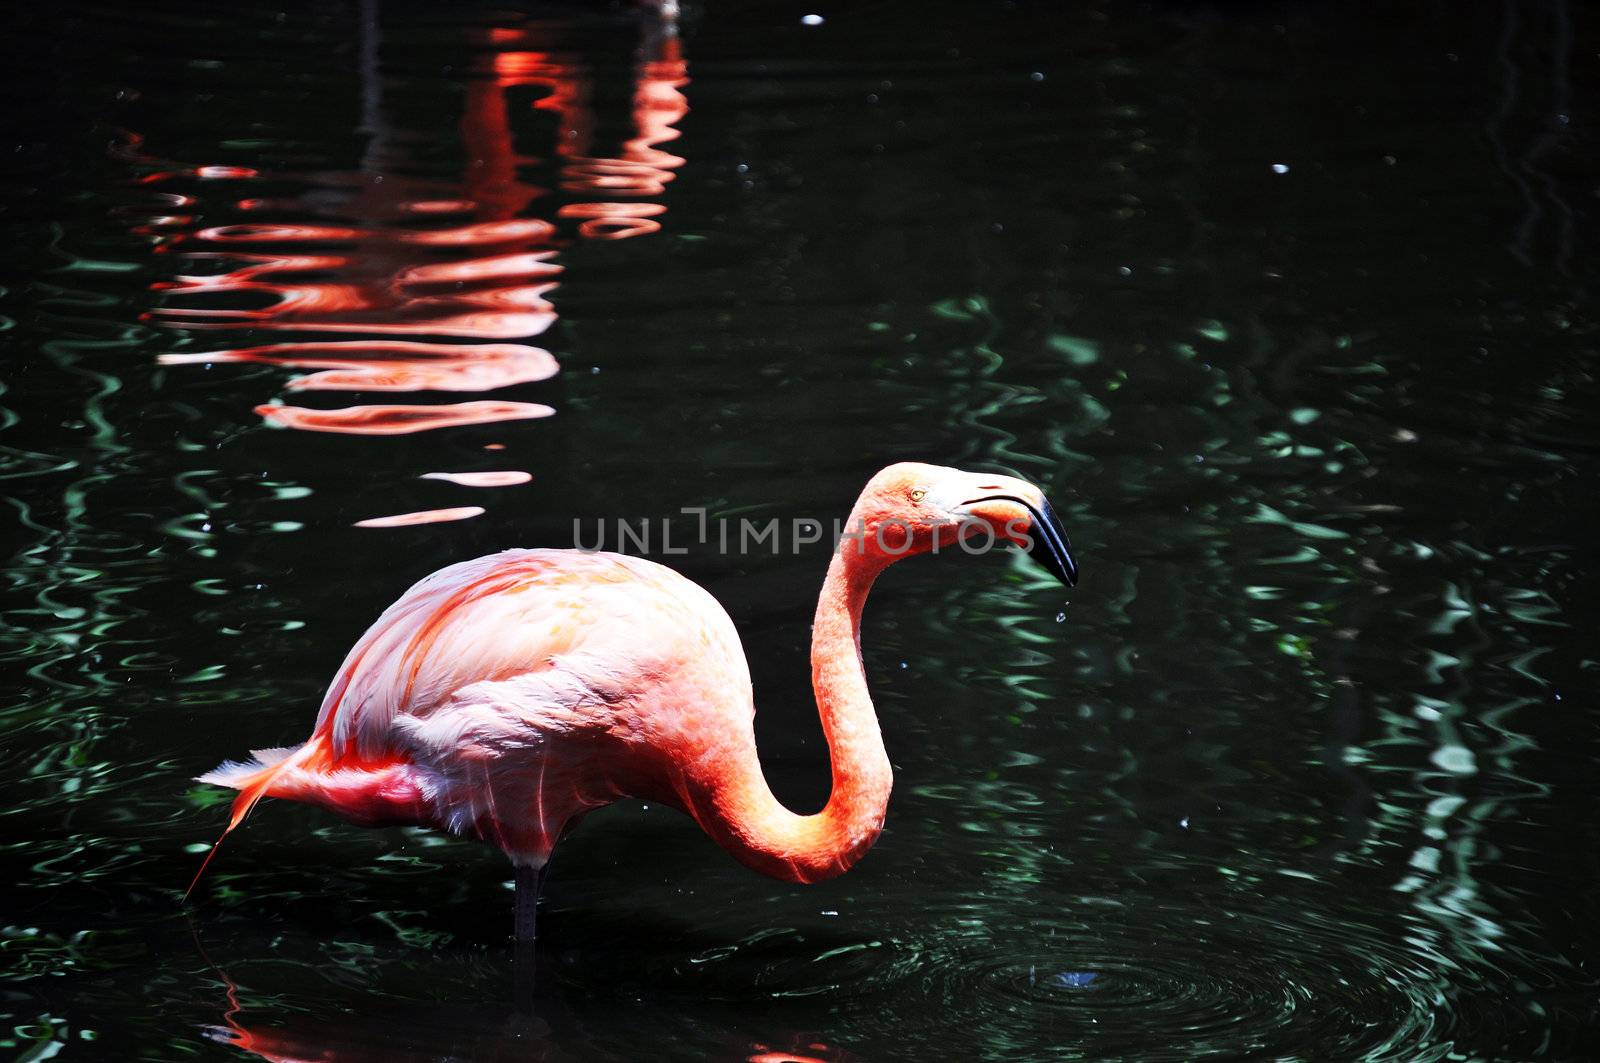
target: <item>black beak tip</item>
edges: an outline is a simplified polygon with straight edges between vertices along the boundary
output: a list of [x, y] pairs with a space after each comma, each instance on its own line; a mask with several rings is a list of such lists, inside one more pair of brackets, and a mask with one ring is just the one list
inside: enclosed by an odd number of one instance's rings
[[1035, 517], [1030, 554], [1068, 587], [1076, 587], [1079, 576], [1079, 568], [1072, 554], [1070, 542], [1060, 521], [1047, 500]]
[[1068, 587], [1076, 587], [1079, 576], [1079, 568], [1072, 555], [1070, 542], [1063, 526], [1047, 500], [1043, 500], [1038, 507], [1023, 498], [1011, 495], [996, 495], [971, 501], [992, 500], [1005, 500], [1018, 503], [1027, 509], [1032, 518], [1027, 553]]
[[1070, 555], [1063, 555], [1059, 557], [1051, 555], [1043, 558], [1036, 558], [1044, 563], [1045, 567], [1065, 585], [1070, 588], [1076, 587], [1079, 577], [1078, 567]]

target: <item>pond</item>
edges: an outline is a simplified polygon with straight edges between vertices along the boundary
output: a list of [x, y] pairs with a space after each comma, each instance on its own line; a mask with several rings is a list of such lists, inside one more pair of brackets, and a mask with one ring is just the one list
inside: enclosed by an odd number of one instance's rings
[[[622, 5], [436, 5], [368, 0], [315, 6], [35, 4], [15, 13], [0, 211], [9, 256], [0, 271], [0, 467], [12, 529], [3, 596], [3, 1046], [16, 1059], [716, 1059], [720, 1060], [1580, 1058], [1599, 1021], [1594, 604], [1600, 393], [1595, 357], [1596, 20], [1566, 2], [1344, 7], [1312, 3], [689, 3], [677, 25]], [[828, 757], [807, 677], [811, 616], [828, 558], [827, 542], [723, 545], [695, 524], [841, 519], [872, 472], [900, 459], [1016, 474], [1043, 486], [1071, 533], [1084, 577], [1068, 591], [1013, 551], [911, 560], [883, 576], [867, 608], [861, 647], [896, 778], [885, 834], [849, 875], [804, 887], [751, 874], [675, 810], [626, 801], [591, 815], [559, 848], [545, 888], [532, 1006], [514, 1006], [510, 864], [490, 847], [415, 828], [360, 829], [317, 809], [269, 800], [229, 839], [186, 904], [182, 892], [226, 820], [227, 793], [193, 780], [226, 759], [303, 740], [346, 649], [406, 586], [443, 565], [512, 547], [570, 547], [619, 521], [673, 532], [648, 553], [709, 589], [737, 623], [751, 667], [763, 766], [779, 798], [807, 812], [827, 799]]]

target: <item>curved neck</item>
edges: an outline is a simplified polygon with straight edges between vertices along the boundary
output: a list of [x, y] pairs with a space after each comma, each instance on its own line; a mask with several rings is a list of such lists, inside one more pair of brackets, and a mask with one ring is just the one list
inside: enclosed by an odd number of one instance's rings
[[707, 794], [711, 807], [691, 810], [707, 831], [741, 862], [772, 877], [810, 883], [842, 874], [871, 847], [881, 831], [892, 782], [892, 772], [867, 688], [859, 645], [860, 620], [866, 597], [884, 564], [862, 555], [847, 537], [834, 554], [819, 599], [813, 629], [811, 654], [813, 687], [831, 759], [832, 787], [827, 805], [815, 815], [797, 815], [775, 799], [761, 771], [751, 735], [748, 749], [732, 756]]

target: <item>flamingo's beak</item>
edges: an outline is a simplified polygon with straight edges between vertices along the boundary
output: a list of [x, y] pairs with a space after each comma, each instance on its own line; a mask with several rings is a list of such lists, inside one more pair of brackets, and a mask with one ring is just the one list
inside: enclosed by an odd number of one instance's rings
[[1072, 555], [1070, 542], [1062, 524], [1047, 500], [1041, 499], [1042, 507], [1038, 510], [1029, 507], [1034, 518], [1031, 533], [1032, 543], [1029, 550], [1031, 556], [1070, 588], [1077, 585], [1079, 572], [1078, 566]]
[[997, 501], [1011, 502], [1022, 506], [1030, 516], [1027, 552], [1038, 562], [1066, 585], [1073, 588], [1078, 582], [1079, 568], [1072, 555], [1070, 542], [1063, 526], [1048, 501], [1041, 495], [1037, 503], [1015, 495], [991, 495], [962, 504], [968, 506], [976, 502]]

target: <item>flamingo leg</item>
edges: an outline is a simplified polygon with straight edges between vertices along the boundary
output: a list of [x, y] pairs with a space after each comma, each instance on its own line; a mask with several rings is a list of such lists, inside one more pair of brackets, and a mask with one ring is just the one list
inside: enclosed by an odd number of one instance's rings
[[535, 943], [536, 935], [537, 907], [545, 875], [545, 867], [536, 868], [517, 864], [515, 872], [514, 936], [519, 949], [531, 949]]
[[514, 930], [515, 941], [513, 994], [515, 1006], [521, 1012], [532, 1014], [534, 1009], [535, 953], [537, 906], [545, 875], [545, 868], [535, 868], [519, 864], [515, 866]]

